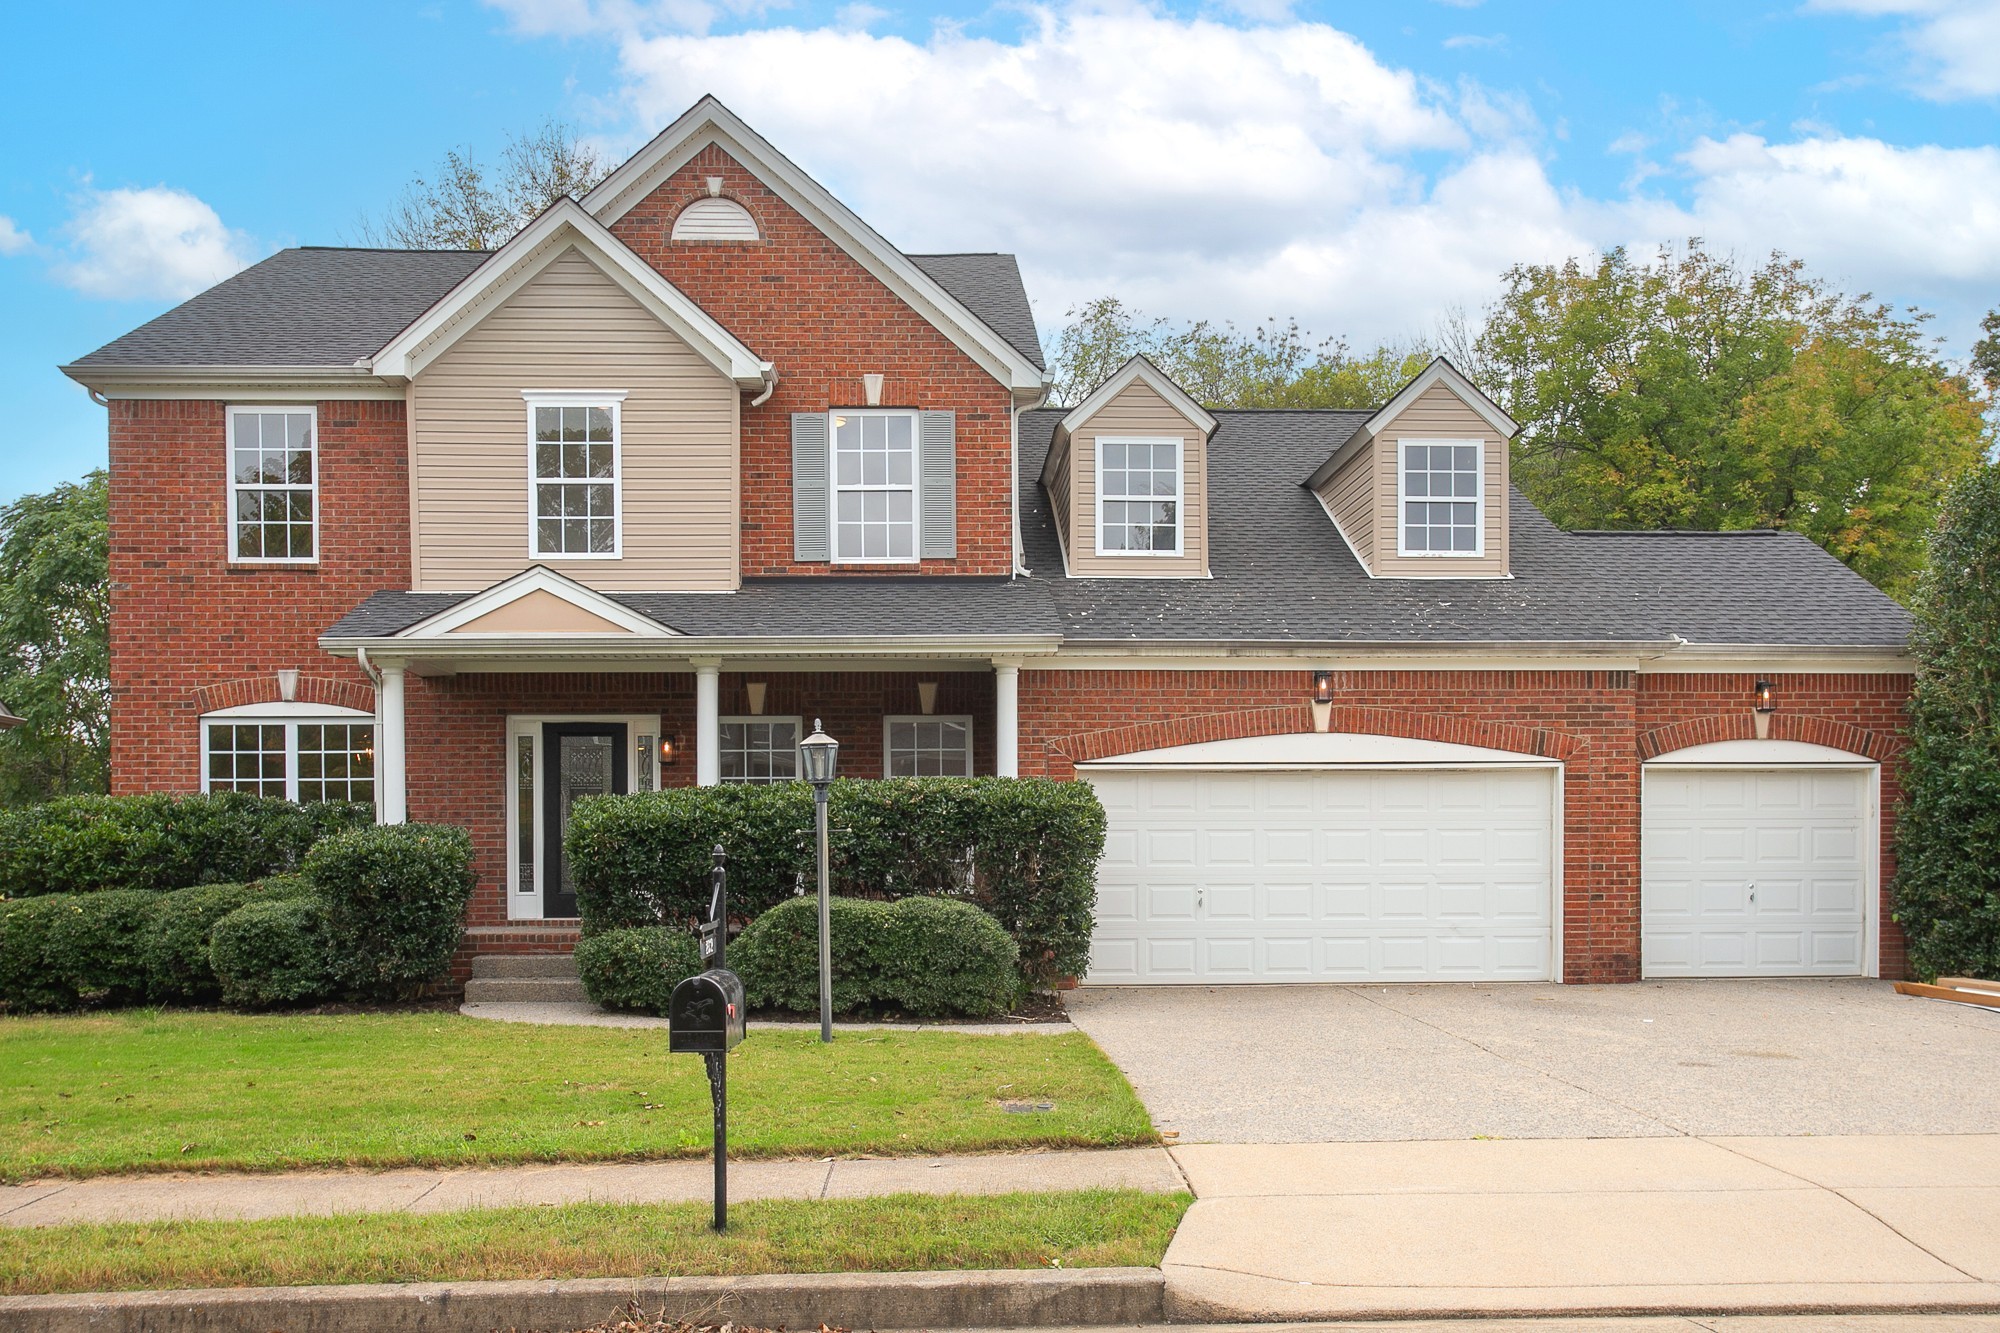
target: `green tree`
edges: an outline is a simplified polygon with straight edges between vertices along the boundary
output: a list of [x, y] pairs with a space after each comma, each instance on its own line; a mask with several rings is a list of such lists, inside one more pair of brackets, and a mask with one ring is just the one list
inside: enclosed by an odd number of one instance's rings
[[0, 804], [33, 803], [56, 795], [105, 791], [108, 778], [108, 621], [106, 476], [97, 470], [80, 483], [65, 483], [48, 492], [27, 495], [0, 510], [0, 698], [26, 725], [0, 733]]
[[1927, 979], [1942, 974], [2000, 976], [2000, 465], [1988, 463], [1967, 474], [1953, 487], [1942, 507], [1914, 602], [1916, 673], [1897, 848], [1898, 869], [1894, 887], [1895, 918], [1905, 931], [1912, 968]]
[[1199, 321], [1179, 326], [1164, 318], [1148, 318], [1108, 295], [1069, 310], [1055, 346], [1053, 401], [1073, 406], [1136, 354], [1144, 354], [1193, 397], [1209, 407], [1258, 408], [1366, 408], [1379, 406], [1431, 359], [1423, 346], [1384, 346], [1358, 357], [1339, 339], [1315, 340], [1293, 320], [1261, 327], [1246, 336], [1232, 325]]
[[1513, 478], [1557, 523], [1572, 527], [1790, 528], [1804, 533], [1892, 594], [1909, 595], [1939, 498], [1952, 479], [1982, 458], [1989, 443], [1985, 390], [1943, 364], [1922, 328], [1927, 317], [1841, 294], [1780, 253], [1751, 270], [1709, 253], [1696, 241], [1644, 264], [1618, 249], [1589, 262], [1516, 266], [1505, 275], [1506, 288], [1469, 344], [1472, 374], [1523, 426], [1513, 445]]
[[397, 249], [495, 249], [556, 200], [584, 193], [608, 176], [613, 167], [581, 140], [572, 126], [552, 119], [530, 134], [509, 136], [497, 175], [492, 177], [469, 149], [451, 149], [429, 176], [416, 175], [396, 202], [378, 218], [364, 218], [358, 226], [364, 244]]

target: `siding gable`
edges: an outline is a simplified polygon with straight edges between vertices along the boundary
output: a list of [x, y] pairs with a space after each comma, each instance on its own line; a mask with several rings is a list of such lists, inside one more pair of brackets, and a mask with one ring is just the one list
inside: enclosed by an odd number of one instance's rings
[[[1069, 524], [1065, 539], [1071, 577], [1206, 577], [1208, 573], [1208, 535], [1207, 434], [1142, 379], [1135, 379], [1071, 432], [1058, 476], [1067, 473], [1069, 494], [1057, 509], [1067, 509]], [[1182, 489], [1181, 501], [1182, 551], [1178, 556], [1097, 553], [1098, 494], [1096, 485], [1099, 439], [1109, 436], [1171, 437], [1181, 441]]]

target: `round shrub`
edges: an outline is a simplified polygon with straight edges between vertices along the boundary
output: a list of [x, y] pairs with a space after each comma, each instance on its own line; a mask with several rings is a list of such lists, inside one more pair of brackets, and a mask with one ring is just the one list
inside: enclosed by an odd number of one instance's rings
[[990, 914], [969, 903], [940, 898], [905, 898], [892, 905], [878, 950], [879, 965], [878, 999], [915, 1016], [991, 1017], [1006, 1013], [1013, 1006], [1021, 986], [1016, 943]]
[[463, 829], [421, 824], [373, 826], [338, 834], [317, 843], [307, 855], [303, 871], [324, 906], [327, 929], [339, 945], [332, 962], [334, 977], [341, 987], [363, 997], [385, 999], [409, 998], [444, 973], [461, 939], [463, 918], [475, 881], [470, 837]]
[[74, 895], [49, 895], [0, 901], [0, 1007], [15, 1013], [75, 1008], [79, 997], [47, 965], [48, 946], [52, 925]]
[[638, 927], [607, 931], [579, 941], [574, 956], [585, 991], [595, 1003], [606, 1008], [665, 1015], [672, 990], [679, 982], [701, 970], [699, 943], [691, 933], [666, 927]]
[[[817, 897], [793, 897], [763, 913], [750, 923], [728, 950], [727, 962], [743, 979], [747, 1002], [753, 1007], [796, 1012], [816, 1012], [819, 1006]], [[876, 946], [884, 931], [891, 903], [836, 897], [829, 904], [832, 949], [833, 1005], [837, 1012], [854, 1012], [875, 1002], [881, 990]]]
[[210, 933], [210, 960], [225, 1002], [240, 1007], [266, 1008], [307, 1003], [325, 998], [332, 992], [326, 914], [316, 898], [252, 901], [216, 921]]
[[146, 974], [142, 943], [160, 899], [157, 894], [141, 890], [114, 890], [63, 896], [66, 901], [49, 922], [44, 949], [44, 966], [82, 1004], [127, 1004], [143, 999], [146, 991]]
[[253, 900], [257, 891], [250, 885], [222, 884], [192, 887], [160, 895], [156, 911], [140, 946], [147, 983], [147, 995], [156, 1003], [200, 1003], [218, 999], [221, 988], [210, 961], [210, 934], [216, 922]]

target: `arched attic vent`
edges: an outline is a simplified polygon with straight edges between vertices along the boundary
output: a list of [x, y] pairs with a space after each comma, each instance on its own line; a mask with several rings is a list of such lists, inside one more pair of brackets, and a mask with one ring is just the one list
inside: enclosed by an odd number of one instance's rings
[[675, 218], [671, 232], [671, 240], [675, 242], [753, 242], [762, 239], [755, 220], [743, 206], [732, 199], [711, 196], [697, 199], [685, 207]]

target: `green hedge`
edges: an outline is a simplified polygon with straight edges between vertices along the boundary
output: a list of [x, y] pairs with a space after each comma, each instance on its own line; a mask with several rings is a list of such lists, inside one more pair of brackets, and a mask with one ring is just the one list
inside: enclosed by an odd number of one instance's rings
[[326, 930], [338, 946], [332, 958], [333, 975], [343, 988], [359, 997], [384, 999], [408, 998], [444, 973], [462, 937], [463, 919], [475, 881], [470, 836], [464, 829], [424, 824], [373, 826], [334, 835], [315, 845], [307, 855], [303, 871], [324, 906]]
[[218, 921], [251, 901], [293, 899], [312, 895], [311, 885], [298, 875], [275, 876], [259, 883], [198, 886], [162, 894], [140, 945], [140, 958], [146, 980], [147, 997], [154, 1003], [211, 1003], [221, 996], [221, 984], [212, 967], [210, 955], [211, 931]]
[[[840, 1013], [892, 1010], [914, 1017], [991, 1017], [1007, 1012], [1021, 987], [1017, 945], [990, 915], [968, 903], [940, 898], [909, 898], [894, 902], [835, 898], [829, 903], [834, 1009]], [[731, 948], [727, 959], [744, 979], [747, 1000], [753, 1007], [816, 1013], [819, 1004], [817, 898], [799, 896], [770, 909], [750, 924]]]
[[76, 796], [0, 812], [0, 897], [17, 898], [54, 893], [83, 893], [117, 889], [172, 890], [200, 884], [242, 882], [297, 868], [310, 847], [325, 835], [371, 821], [370, 806], [320, 803], [303, 805], [238, 792], [188, 795], [161, 793], [117, 797]]
[[[1036, 985], [1085, 973], [1092, 925], [1096, 866], [1104, 845], [1104, 813], [1089, 784], [1042, 779], [928, 778], [836, 782], [830, 792], [834, 889], [842, 895], [885, 898], [943, 896], [967, 899], [988, 911], [1018, 943], [1022, 970]], [[729, 853], [731, 907], [748, 916], [768, 910], [810, 885], [813, 872], [812, 797], [804, 783], [687, 788], [582, 801], [574, 808], [564, 850], [575, 879], [585, 934], [624, 927], [689, 924], [707, 911], [709, 850], [720, 843]]]
[[586, 994], [603, 1008], [666, 1015], [671, 991], [680, 981], [701, 970], [699, 943], [693, 934], [669, 927], [632, 927], [602, 932], [581, 941], [575, 951], [575, 960]]
[[330, 966], [332, 954], [325, 909], [315, 897], [252, 901], [216, 921], [211, 933], [210, 956], [224, 1002], [235, 1006], [260, 1009], [315, 1002], [334, 993], [336, 985]]

